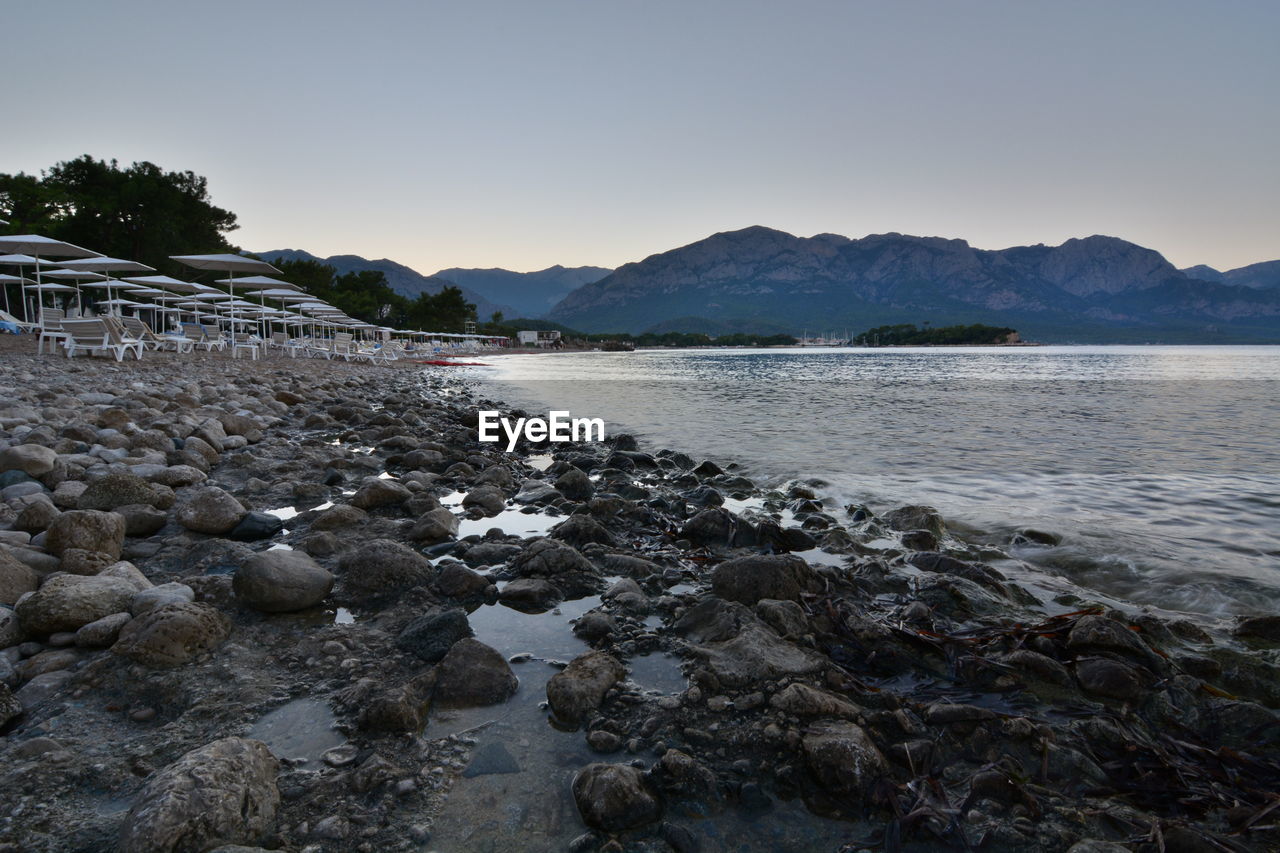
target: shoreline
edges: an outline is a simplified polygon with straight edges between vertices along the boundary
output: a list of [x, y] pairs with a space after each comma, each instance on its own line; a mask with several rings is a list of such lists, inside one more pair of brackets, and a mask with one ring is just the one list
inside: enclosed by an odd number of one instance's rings
[[[710, 825], [801, 804], [812, 813], [848, 821], [845, 841], [872, 838], [888, 824], [908, 848], [985, 841], [991, 850], [1148, 849], [1148, 840], [1270, 849], [1280, 834], [1263, 816], [1278, 781], [1280, 680], [1272, 621], [1243, 626], [1241, 638], [1210, 637], [1193, 624], [1101, 610], [1044, 618], [1028, 592], [988, 565], [927, 506], [842, 511], [802, 484], [765, 492], [734, 472], [671, 450], [643, 451], [624, 435], [600, 445], [520, 445], [513, 455], [476, 442], [468, 380], [407, 364], [384, 366], [278, 359], [254, 363], [149, 354], [140, 364], [16, 355], [0, 350], [4, 438], [55, 448], [54, 456], [30, 450], [32, 471], [0, 525], [36, 527], [37, 548], [2, 530], [0, 541], [42, 588], [0, 621], [20, 712], [0, 728], [5, 785], [39, 817], [12, 816], [0, 829], [0, 842], [31, 850], [129, 842], [159, 850], [192, 813], [138, 810], [181, 782], [164, 769], [184, 760], [217, 764], [202, 748], [225, 737], [251, 752], [264, 717], [303, 702], [291, 728], [319, 731], [273, 748], [285, 754], [224, 773], [273, 816], [254, 825], [224, 815], [229, 840], [280, 849], [478, 849], [485, 841], [536, 849], [691, 848]], [[543, 649], [504, 657], [489, 646], [500, 634], [466, 635], [510, 611], [557, 623], [556, 606], [596, 600], [572, 629], [580, 650], [567, 667], [545, 663]], [[558, 727], [523, 732], [534, 745], [485, 738], [493, 723], [436, 738], [473, 708], [515, 707], [541, 681]], [[488, 825], [483, 808], [512, 770], [468, 773], [499, 750], [545, 788], [515, 837]], [[46, 591], [47, 571], [70, 568], [114, 591], [106, 613], [77, 627]], [[675, 657], [686, 686], [670, 693], [644, 687], [640, 673], [662, 656]], [[541, 739], [576, 744], [577, 766], [550, 771], [534, 753]], [[113, 520], [69, 515], [83, 506], [124, 519], [118, 543]], [[896, 556], [860, 547], [876, 536], [898, 542]], [[473, 823], [478, 837], [441, 836]]]

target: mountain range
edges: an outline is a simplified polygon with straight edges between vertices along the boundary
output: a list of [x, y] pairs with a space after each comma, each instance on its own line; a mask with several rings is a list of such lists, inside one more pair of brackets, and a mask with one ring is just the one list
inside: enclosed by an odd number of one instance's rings
[[610, 269], [590, 266], [570, 268], [557, 265], [540, 271], [521, 273], [499, 268], [485, 269], [450, 268], [436, 272], [435, 277], [449, 280], [483, 294], [491, 301], [512, 306], [514, 313], [506, 312], [507, 317], [539, 318], [545, 315], [571, 292], [581, 286], [597, 281], [610, 273]]
[[548, 319], [589, 332], [687, 331], [728, 332], [856, 332], [889, 323], [985, 323], [1017, 327], [1024, 338], [1044, 341], [1181, 342], [1280, 342], [1280, 260], [1222, 273], [1208, 268], [1177, 269], [1156, 251], [1113, 237], [1099, 236], [1069, 240], [1058, 246], [1035, 245], [996, 250], [978, 250], [963, 240], [889, 233], [854, 239], [829, 233], [805, 238], [761, 226], [723, 233], [625, 265], [599, 280], [574, 290], [551, 310]]

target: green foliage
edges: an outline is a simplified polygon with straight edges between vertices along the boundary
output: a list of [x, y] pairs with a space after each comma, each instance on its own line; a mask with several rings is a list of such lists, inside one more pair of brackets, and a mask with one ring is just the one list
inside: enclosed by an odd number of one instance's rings
[[981, 345], [1005, 343], [1011, 335], [1017, 334], [1014, 329], [977, 324], [918, 329], [914, 324], [899, 324], [876, 327], [865, 332], [855, 338], [856, 343], [872, 346], [933, 345]]
[[389, 285], [383, 272], [370, 270], [338, 274], [334, 267], [314, 260], [282, 260], [275, 263], [284, 279], [303, 288], [308, 294], [330, 304], [352, 317], [371, 323], [400, 329], [439, 332], [462, 332], [465, 322], [475, 318], [475, 308], [456, 287], [446, 287], [438, 294], [422, 294], [411, 300], [395, 292]]
[[206, 179], [191, 172], [168, 172], [145, 160], [122, 169], [116, 160], [104, 161], [87, 156], [56, 164], [41, 176], [0, 174], [0, 210], [6, 211], [10, 233], [35, 233], [80, 245], [110, 256], [140, 261], [172, 275], [190, 274], [190, 270], [169, 260], [170, 255], [235, 251], [224, 235], [237, 227], [235, 214], [211, 204]]

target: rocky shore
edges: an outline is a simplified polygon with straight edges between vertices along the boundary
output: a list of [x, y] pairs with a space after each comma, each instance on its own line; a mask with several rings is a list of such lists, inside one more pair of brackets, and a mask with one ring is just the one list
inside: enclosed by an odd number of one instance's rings
[[[475, 440], [476, 409], [503, 408], [435, 368], [149, 354], [142, 363], [36, 357], [7, 345], [0, 355], [0, 791], [0, 851], [86, 851], [767, 850], [1212, 851], [1280, 849], [1280, 617], [1256, 617], [1218, 636], [1189, 621], [1039, 599], [986, 564], [1002, 555], [962, 542], [930, 507], [832, 507], [817, 480], [764, 491], [733, 469], [614, 435], [604, 444], [520, 446], [514, 454]], [[1022, 541], [1053, 541], [1052, 533], [1026, 530]]]

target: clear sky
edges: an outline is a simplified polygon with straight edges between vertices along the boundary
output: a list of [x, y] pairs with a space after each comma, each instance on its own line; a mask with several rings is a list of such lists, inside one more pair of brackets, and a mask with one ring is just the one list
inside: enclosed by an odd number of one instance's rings
[[0, 149], [0, 172], [34, 171], [84, 153], [207, 175], [215, 203], [237, 212], [242, 227], [231, 239], [248, 250], [291, 248], [392, 258], [426, 272], [453, 266], [535, 269], [553, 264], [614, 266], [721, 232], [759, 223], [803, 235], [832, 231], [854, 237], [889, 231], [963, 238], [983, 249], [1108, 233], [1157, 249], [1180, 267], [1202, 262], [1224, 269], [1280, 257], [1280, 2], [1141, 0], [870, 2], [715, 0], [436, 2], [32, 1], [0, 3], [6, 122]]

